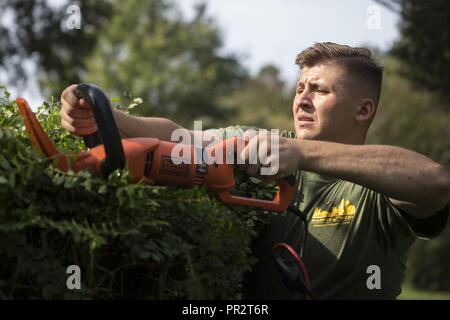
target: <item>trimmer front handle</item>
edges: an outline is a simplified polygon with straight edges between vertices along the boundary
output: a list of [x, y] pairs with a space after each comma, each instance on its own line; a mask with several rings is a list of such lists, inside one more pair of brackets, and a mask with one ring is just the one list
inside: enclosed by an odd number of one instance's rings
[[83, 99], [91, 106], [94, 115], [98, 130], [96, 133], [84, 137], [84, 142], [88, 148], [93, 148], [101, 144], [104, 146], [106, 157], [101, 164], [101, 169], [103, 176], [107, 177], [111, 172], [117, 169], [123, 169], [125, 165], [125, 156], [120, 135], [114, 119], [111, 106], [108, 98], [100, 88], [92, 84], [79, 84], [75, 90], [75, 94], [78, 98]]

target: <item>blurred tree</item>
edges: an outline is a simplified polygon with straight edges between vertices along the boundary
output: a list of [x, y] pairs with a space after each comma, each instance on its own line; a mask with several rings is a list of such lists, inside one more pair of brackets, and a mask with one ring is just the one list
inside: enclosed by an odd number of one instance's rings
[[[236, 90], [230, 95], [223, 99], [224, 104], [233, 111], [232, 123], [237, 124], [255, 126], [268, 129], [275, 128], [283, 130], [293, 130], [292, 111], [292, 101], [295, 89], [288, 87], [281, 78], [278, 68], [272, 65], [265, 65], [260, 70], [256, 76], [248, 78], [241, 87]], [[229, 123], [220, 123], [223, 125], [229, 125]]]
[[420, 240], [415, 243], [412, 249], [408, 263], [408, 268], [407, 279], [416, 287], [420, 289], [439, 291], [445, 291], [450, 292], [450, 278], [448, 271], [450, 268], [450, 259], [449, 255], [450, 249], [450, 229], [448, 226], [439, 238], [429, 241]]
[[424, 88], [420, 89], [414, 86], [408, 79], [401, 75], [401, 61], [392, 57], [384, 57], [385, 68], [380, 106], [369, 134], [369, 143], [390, 142], [425, 154], [444, 165], [450, 170], [450, 140], [445, 137], [450, 137], [450, 113], [442, 102], [435, 95]]
[[[443, 0], [375, 0], [378, 2], [399, 13], [401, 18], [400, 25], [401, 36], [390, 51], [397, 59], [387, 58], [381, 104], [369, 138], [369, 142], [395, 144], [409, 148], [425, 154], [444, 165], [450, 170], [450, 91], [450, 78], [447, 73], [450, 68], [450, 2]], [[448, 271], [450, 267], [450, 230], [449, 225], [439, 238], [429, 242], [420, 240], [412, 247], [407, 278], [419, 289], [443, 290], [450, 291], [450, 277]], [[400, 75], [407, 76], [410, 81]]]
[[67, 26], [66, 22], [69, 17], [66, 11], [70, 1], [62, 1], [56, 6], [50, 6], [47, 0], [0, 0], [0, 31], [2, 35], [0, 39], [0, 68], [7, 76], [7, 81], [16, 85], [23, 85], [27, 77], [25, 66], [27, 61], [35, 64], [37, 68], [37, 77], [41, 88], [45, 94], [52, 94], [59, 95], [61, 91], [67, 84], [78, 83], [85, 68], [85, 58], [97, 44], [97, 37], [99, 30], [103, 29], [112, 11], [110, 1], [104, 0], [83, 0], [77, 1], [81, 14], [81, 29], [70, 30]]
[[405, 62], [405, 67], [402, 71], [411, 79], [417, 83], [441, 95], [449, 107], [450, 103], [450, 78], [448, 74], [450, 67], [450, 2], [445, 0], [376, 0], [380, 3], [395, 11], [399, 12], [401, 18], [400, 25], [400, 30], [401, 36], [392, 49], [393, 54]]
[[150, 115], [167, 116], [186, 126], [192, 126], [194, 120], [204, 119], [204, 127], [213, 125], [212, 119], [222, 119], [228, 116], [226, 109], [221, 108], [218, 98], [226, 95], [239, 86], [246, 75], [237, 58], [231, 55], [219, 54], [222, 44], [220, 32], [212, 20], [205, 15], [205, 4], [196, 5], [195, 16], [189, 21], [185, 20], [170, 0], [131, 0], [129, 1], [117, 1], [114, 7], [114, 14], [107, 28], [99, 34], [99, 44], [88, 60], [88, 72], [84, 79], [100, 84], [112, 94], [120, 95], [124, 90], [128, 90], [132, 95], [142, 97], [148, 110], [140, 110], [142, 115]]
[[[383, 60], [385, 67], [381, 100], [377, 113], [368, 136], [368, 143], [396, 145], [416, 151], [426, 155], [450, 169], [450, 119], [450, 110], [439, 100], [437, 96], [425, 88], [419, 89], [399, 72], [402, 63], [397, 59], [387, 55]], [[408, 262], [407, 277], [417, 288], [432, 290], [450, 290], [450, 254], [450, 229], [447, 225], [446, 231], [439, 237], [430, 241], [417, 240], [410, 253], [410, 258]]]

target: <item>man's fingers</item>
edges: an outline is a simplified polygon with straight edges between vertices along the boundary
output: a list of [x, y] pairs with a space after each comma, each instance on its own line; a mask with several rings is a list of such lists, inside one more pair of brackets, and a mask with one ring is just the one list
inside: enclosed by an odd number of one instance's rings
[[246, 130], [243, 135], [243, 138], [247, 140], [248, 141], [249, 141], [254, 138], [258, 134], [256, 130], [250, 129], [248, 130]]
[[248, 145], [244, 147], [242, 151], [237, 153], [236, 158], [238, 166], [238, 168], [246, 168], [248, 164], [248, 159], [247, 161], [248, 153]]
[[96, 125], [95, 119], [94, 117], [84, 118], [75, 118], [70, 116], [65, 113], [61, 112], [61, 118], [63, 119], [69, 124], [74, 127], [78, 128], [87, 128], [92, 127]]
[[[260, 176], [260, 172], [261, 164], [266, 167], [272, 166], [273, 155], [270, 149], [271, 145], [271, 137], [270, 133], [266, 132], [258, 132], [260, 133], [246, 131], [243, 138], [250, 137], [251, 138], [246, 147], [242, 150], [238, 156], [239, 163], [242, 163], [238, 167], [239, 170], [245, 170], [249, 176]], [[263, 180], [273, 180], [273, 173], [269, 178]], [[264, 168], [264, 171], [268, 172], [268, 170], [271, 172], [268, 168]]]
[[268, 145], [265, 140], [264, 142], [263, 140], [262, 143], [260, 139], [260, 143], [258, 147], [258, 155], [259, 163], [260, 163], [265, 166], [268, 166], [270, 161], [269, 159], [271, 155], [270, 148], [269, 150]]
[[70, 106], [71, 108], [90, 109], [90, 107], [88, 103], [83, 99], [78, 98], [75, 94], [75, 90], [77, 86], [77, 84], [73, 84], [66, 88], [61, 95], [61, 99], [63, 106], [65, 101], [69, 107]]
[[81, 136], [85, 136], [90, 135], [96, 132], [97, 131], [97, 127], [95, 123], [93, 126], [85, 127], [76, 127], [71, 124], [68, 122], [63, 118], [61, 120], [61, 124], [63, 128], [65, 128], [68, 132]]
[[63, 102], [63, 106], [61, 110], [61, 114], [63, 113], [70, 117], [80, 119], [84, 119], [93, 118], [94, 116], [92, 110], [88, 109], [74, 108], [70, 106]]
[[252, 165], [253, 164], [257, 164], [258, 162], [258, 137], [256, 136], [249, 141], [247, 145], [240, 154], [241, 161], [244, 161], [244, 163]]
[[79, 98], [79, 107], [83, 109], [91, 110], [91, 106], [90, 105], [85, 99], [81, 98], [80, 100]]
[[249, 142], [246, 147], [243, 151], [245, 157], [246, 163], [248, 163], [246, 170], [247, 175], [250, 176], [254, 177], [258, 175], [259, 173], [260, 164], [258, 162], [258, 156], [257, 158], [258, 150], [258, 136], [255, 135]]
[[67, 102], [68, 105], [73, 106], [77, 105], [79, 100], [76, 96], [74, 92], [76, 88], [77, 85], [76, 84], [72, 84], [63, 91], [61, 95], [61, 101], [64, 102], [62, 103]]
[[253, 164], [257, 164], [258, 152], [258, 144], [259, 136], [255, 133], [256, 132], [252, 130], [250, 131], [246, 131], [243, 136], [244, 139], [248, 141], [247, 144], [242, 151], [238, 154], [238, 158], [241, 162], [239, 163]]
[[75, 95], [77, 84], [72, 84], [63, 91], [61, 95], [61, 103], [62, 105], [60, 114], [61, 116], [61, 126], [71, 133], [82, 136], [93, 134], [97, 131], [97, 127], [93, 113], [88, 103], [83, 99], [81, 99]]

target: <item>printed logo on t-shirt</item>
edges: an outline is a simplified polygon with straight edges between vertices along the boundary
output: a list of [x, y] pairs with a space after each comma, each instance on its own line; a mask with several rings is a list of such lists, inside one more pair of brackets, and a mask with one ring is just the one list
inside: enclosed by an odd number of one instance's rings
[[355, 205], [351, 204], [349, 200], [342, 199], [337, 207], [333, 206], [330, 211], [324, 210], [318, 207], [314, 209], [311, 226], [315, 227], [330, 226], [341, 224], [349, 224], [353, 219], [355, 215], [356, 211]]

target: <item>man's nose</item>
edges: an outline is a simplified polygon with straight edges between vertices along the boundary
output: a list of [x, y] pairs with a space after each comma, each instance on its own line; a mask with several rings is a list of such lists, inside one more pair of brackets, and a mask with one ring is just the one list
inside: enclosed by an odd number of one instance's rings
[[303, 93], [302, 94], [295, 97], [295, 103], [297, 111], [298, 111], [299, 108], [304, 109], [309, 109], [313, 108], [313, 105], [311, 100], [310, 97]]

